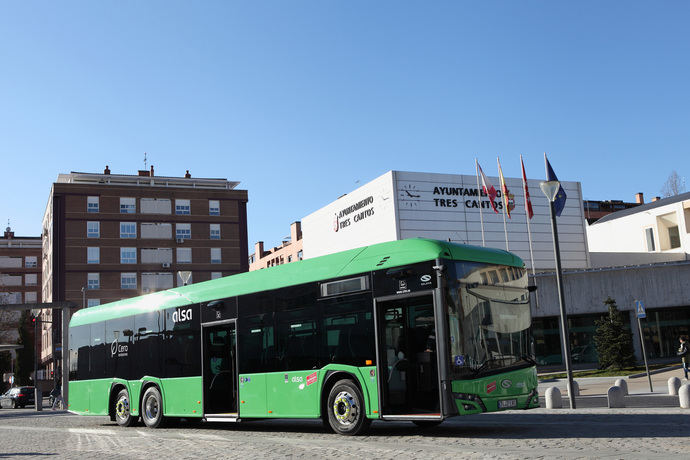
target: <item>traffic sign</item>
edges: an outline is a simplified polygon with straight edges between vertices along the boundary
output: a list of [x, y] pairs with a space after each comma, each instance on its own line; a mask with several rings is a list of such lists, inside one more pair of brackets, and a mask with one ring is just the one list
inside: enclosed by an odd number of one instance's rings
[[636, 309], [636, 314], [638, 318], [646, 318], [646, 314], [643, 302], [641, 301], [635, 301]]

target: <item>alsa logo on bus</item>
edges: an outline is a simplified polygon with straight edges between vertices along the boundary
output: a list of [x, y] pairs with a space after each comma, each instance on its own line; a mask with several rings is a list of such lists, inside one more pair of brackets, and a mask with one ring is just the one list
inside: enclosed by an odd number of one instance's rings
[[178, 308], [173, 312], [172, 317], [172, 321], [175, 323], [187, 321], [190, 321], [192, 318], [192, 310], [191, 308], [185, 309]]

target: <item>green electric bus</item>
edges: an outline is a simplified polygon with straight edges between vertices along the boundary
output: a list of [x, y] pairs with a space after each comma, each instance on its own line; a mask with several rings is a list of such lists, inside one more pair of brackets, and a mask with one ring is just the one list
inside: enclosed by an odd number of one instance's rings
[[351, 435], [363, 432], [373, 420], [409, 420], [421, 426], [435, 425], [452, 416], [504, 410], [538, 408], [537, 379], [530, 334], [531, 321], [526, 271], [522, 260], [509, 252], [425, 239], [409, 239], [375, 245], [181, 287], [80, 310], [72, 316], [69, 329], [69, 410], [76, 414], [109, 416], [121, 426], [132, 426], [140, 417], [148, 427], [157, 428], [166, 418], [177, 417], [232, 422], [255, 418], [320, 418], [337, 433]]

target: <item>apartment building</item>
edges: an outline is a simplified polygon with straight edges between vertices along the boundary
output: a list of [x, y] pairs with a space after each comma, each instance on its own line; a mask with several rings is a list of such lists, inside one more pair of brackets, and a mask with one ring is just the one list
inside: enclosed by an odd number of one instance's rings
[[268, 250], [264, 250], [264, 242], [260, 241], [255, 244], [255, 252], [249, 256], [249, 271], [257, 270], [283, 264], [302, 260], [303, 256], [303, 247], [301, 221], [291, 223], [290, 230], [290, 238], [284, 240], [281, 245]]
[[[42, 290], [45, 301], [71, 301], [83, 307], [89, 307], [125, 298], [247, 271], [248, 267], [247, 219], [246, 215], [247, 191], [236, 189], [239, 183], [222, 179], [192, 178], [188, 171], [183, 177], [154, 176], [154, 169], [139, 171], [137, 175], [112, 174], [107, 165], [102, 174], [74, 172], [60, 175], [52, 187], [43, 220], [43, 279]], [[42, 361], [49, 366], [60, 339], [59, 313], [55, 313], [54, 327], [43, 336]], [[54, 315], [44, 310], [45, 318]]]
[[[9, 225], [0, 239], [0, 304], [41, 303], [41, 264], [41, 236], [31, 237], [15, 236]], [[0, 311], [0, 343], [13, 344], [17, 341], [20, 312]]]

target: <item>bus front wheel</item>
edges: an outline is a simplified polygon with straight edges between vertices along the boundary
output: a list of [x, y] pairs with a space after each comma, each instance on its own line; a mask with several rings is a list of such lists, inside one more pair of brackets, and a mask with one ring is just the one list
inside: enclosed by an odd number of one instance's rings
[[142, 399], [141, 412], [142, 419], [146, 426], [150, 428], [156, 428], [162, 425], [163, 419], [163, 407], [161, 394], [157, 387], [151, 386], [146, 391]]
[[344, 435], [356, 435], [362, 433], [367, 429], [371, 422], [366, 416], [363, 395], [356, 385], [350, 380], [340, 380], [333, 387], [329, 393], [327, 403], [327, 407], [328, 421], [330, 426], [336, 433]]
[[130, 409], [130, 401], [128, 392], [125, 388], [119, 391], [115, 400], [114, 407], [115, 416], [117, 424], [124, 427], [128, 427], [133, 425], [136, 421], [136, 417], [132, 416]]

